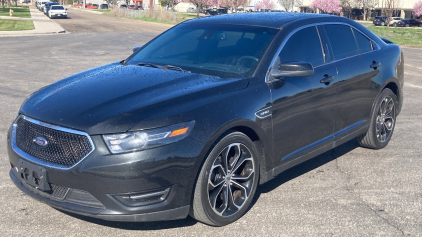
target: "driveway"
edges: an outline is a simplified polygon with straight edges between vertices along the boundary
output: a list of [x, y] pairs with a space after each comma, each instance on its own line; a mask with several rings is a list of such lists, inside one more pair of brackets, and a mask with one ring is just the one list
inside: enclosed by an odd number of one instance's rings
[[[389, 146], [381, 150], [371, 150], [362, 148], [353, 140], [283, 173], [273, 180], [259, 187], [252, 207], [245, 216], [233, 224], [219, 228], [207, 226], [192, 219], [146, 223], [114, 223], [68, 214], [54, 209], [27, 196], [12, 183], [8, 175], [10, 167], [7, 156], [6, 143], [6, 133], [21, 104], [32, 91], [80, 71], [126, 58], [131, 53], [132, 47], [144, 44], [160, 32], [159, 28], [140, 21], [141, 28], [127, 27], [129, 19], [104, 18], [103, 26], [96, 27], [100, 22], [85, 22], [77, 17], [93, 19], [107, 17], [69, 9], [70, 18], [59, 22], [70, 31], [72, 24], [81, 31], [63, 35], [2, 38], [0, 46], [1, 57], [0, 64], [0, 109], [0, 186], [0, 236], [142, 236], [325, 236], [329, 235], [346, 236], [420, 236], [422, 228], [422, 105], [421, 100], [422, 96], [422, 50], [404, 48], [405, 64], [404, 106], [398, 119], [395, 132]], [[90, 29], [85, 30], [84, 25], [93, 25]], [[107, 30], [113, 28], [116, 32]]]

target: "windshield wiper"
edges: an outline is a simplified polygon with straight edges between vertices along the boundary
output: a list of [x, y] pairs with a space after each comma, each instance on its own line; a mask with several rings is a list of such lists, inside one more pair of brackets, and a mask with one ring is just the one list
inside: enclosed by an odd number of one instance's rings
[[184, 70], [180, 67], [171, 65], [164, 65], [163, 68], [173, 70], [179, 71], [186, 72], [190, 73], [190, 71]]
[[160, 68], [164, 70], [173, 70], [185, 72], [190, 73], [190, 71], [184, 70], [180, 67], [172, 65], [162, 65], [150, 63], [146, 63], [142, 62], [143, 63], [139, 63], [136, 65], [148, 67]]
[[162, 66], [156, 64], [148, 63], [139, 63], [136, 65], [148, 67], [158, 68], [162, 68]]

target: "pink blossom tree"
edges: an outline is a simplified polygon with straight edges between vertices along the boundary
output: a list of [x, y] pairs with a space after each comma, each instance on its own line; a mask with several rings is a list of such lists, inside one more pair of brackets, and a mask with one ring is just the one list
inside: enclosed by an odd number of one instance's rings
[[420, 2], [415, 3], [413, 11], [412, 10], [413, 15], [417, 17], [418, 16], [422, 15], [422, 1], [418, 1]]
[[326, 13], [340, 13], [340, 12], [342, 9], [342, 7], [340, 7], [340, 1], [338, 0], [313, 0], [311, 4], [310, 3], [310, 8], [314, 9], [318, 8]]
[[204, 0], [204, 3], [207, 5], [211, 6], [222, 7], [230, 9], [234, 12], [241, 6], [245, 6], [248, 4], [248, 0]]
[[255, 10], [268, 9], [273, 9], [274, 7], [274, 3], [270, 0], [263, 0], [259, 1], [259, 2], [255, 4], [254, 8]]

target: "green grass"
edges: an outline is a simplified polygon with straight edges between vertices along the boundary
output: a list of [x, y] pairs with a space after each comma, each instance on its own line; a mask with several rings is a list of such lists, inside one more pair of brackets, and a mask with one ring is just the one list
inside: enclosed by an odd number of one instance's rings
[[[11, 8], [14, 12], [13, 13], [13, 17], [30, 18], [31, 18], [31, 13], [30, 15], [29, 7], [28, 6], [25, 6], [21, 7], [11, 7]], [[9, 16], [9, 12], [10, 8], [9, 8], [5, 7], [4, 11], [2, 7], [0, 7], [0, 16]]]
[[367, 28], [369, 29], [377, 35], [388, 39], [399, 45], [404, 46], [406, 46], [422, 48], [422, 28], [417, 28], [413, 27], [409, 28], [393, 27], [382, 27], [368, 26]]
[[110, 12], [110, 9], [93, 9], [93, 11], [104, 12]]
[[1, 20], [0, 21], [0, 31], [16, 31], [29, 30], [33, 30], [34, 28], [33, 22], [32, 21], [14, 20], [7, 20], [3, 19]]
[[153, 18], [145, 17], [142, 17], [138, 18], [133, 18], [133, 19], [145, 21], [154, 22], [169, 24], [175, 25], [177, 23], [170, 21], [164, 21]]

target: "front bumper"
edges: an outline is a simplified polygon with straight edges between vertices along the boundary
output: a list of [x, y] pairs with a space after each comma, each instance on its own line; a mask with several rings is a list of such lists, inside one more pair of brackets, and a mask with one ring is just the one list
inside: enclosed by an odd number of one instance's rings
[[[179, 219], [184, 218], [188, 215], [192, 192], [197, 172], [195, 166], [204, 144], [189, 137], [175, 143], [143, 151], [116, 155], [110, 153], [100, 136], [90, 136], [95, 145], [95, 150], [75, 166], [67, 170], [50, 167], [26, 159], [13, 150], [11, 143], [11, 128], [8, 134], [8, 153], [11, 166], [10, 177], [19, 188], [30, 196], [55, 208], [82, 215], [103, 219], [117, 221], [150, 221]], [[32, 165], [41, 167], [46, 170], [48, 183], [68, 190], [63, 197], [58, 198], [35, 188], [21, 180], [18, 168], [21, 160]], [[118, 197], [129, 197], [139, 195], [149, 195], [163, 190], [169, 190], [164, 199], [159, 202], [142, 202], [132, 205], [121, 201]]]

